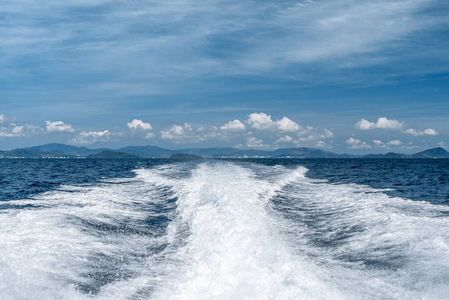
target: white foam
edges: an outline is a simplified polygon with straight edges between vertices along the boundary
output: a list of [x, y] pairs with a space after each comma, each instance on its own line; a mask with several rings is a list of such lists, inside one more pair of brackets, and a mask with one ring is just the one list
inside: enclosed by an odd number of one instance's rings
[[[91, 299], [92, 295], [86, 294], [79, 290], [81, 286], [103, 285], [95, 298], [102, 298], [114, 291], [117, 299], [125, 299], [143, 287], [138, 285], [130, 286], [123, 285], [121, 291], [114, 286], [126, 281], [125, 277], [109, 284], [96, 284], [94, 272], [106, 272], [103, 267], [110, 267], [111, 276], [115, 276], [114, 271], [119, 272], [140, 274], [147, 269], [146, 261], [138, 258], [147, 256], [150, 246], [164, 245], [164, 237], [122, 231], [123, 225], [132, 224], [134, 229], [139, 230], [139, 223], [145, 230], [145, 220], [152, 215], [147, 206], [163, 200], [158, 198], [158, 189], [143, 183], [139, 179], [130, 180], [124, 179], [120, 185], [115, 181], [94, 186], [63, 187], [57, 191], [48, 192], [31, 199], [13, 201], [14, 205], [26, 207], [22, 209], [3, 210], [0, 216], [0, 275], [0, 299]], [[114, 232], [92, 226], [116, 226]], [[146, 280], [145, 287], [155, 283], [150, 280]]]
[[[175, 254], [184, 262], [179, 271], [166, 281], [154, 295], [156, 299], [319, 299], [339, 298], [338, 293], [330, 286], [326, 285], [315, 276], [314, 267], [298, 257], [292, 256], [289, 250], [277, 233], [267, 212], [267, 194], [271, 194], [279, 186], [269, 185], [264, 181], [256, 180], [249, 170], [231, 164], [203, 164], [194, 172], [192, 177], [179, 187], [178, 209], [181, 220], [189, 225], [190, 234], [185, 245]], [[303, 174], [294, 170], [289, 180]]]
[[[305, 168], [288, 169], [284, 167], [220, 162], [205, 162], [198, 165], [172, 165], [136, 170], [136, 178], [107, 180], [94, 186], [65, 186], [27, 200], [13, 201], [24, 209], [0, 210], [0, 299], [11, 299], [265, 299], [439, 299], [448, 294], [449, 264], [449, 207], [388, 197], [379, 190], [355, 184], [330, 184], [324, 181], [307, 179]], [[176, 208], [169, 214], [172, 219], [164, 234], [154, 235], [136, 232], [120, 231], [120, 224], [128, 224], [137, 230], [148, 230], [145, 220], [157, 213], [156, 205], [166, 208], [176, 195]], [[120, 275], [105, 283], [95, 283], [95, 277], [87, 274], [110, 267]], [[118, 227], [115, 231], [91, 228], [92, 223]], [[89, 294], [79, 288], [96, 285], [98, 289]], [[150, 248], [159, 246], [165, 249], [150, 255]], [[331, 246], [318, 245], [327, 241], [335, 243]], [[132, 275], [121, 276], [121, 271]]]
[[[279, 194], [288, 200], [285, 206], [288, 210], [289, 220], [282, 223], [281, 227], [287, 232], [286, 236], [290, 238], [292, 248], [296, 248], [297, 253], [314, 257], [315, 262], [326, 267], [324, 271], [330, 282], [340, 285], [340, 289], [358, 299], [427, 299], [444, 298], [449, 292], [448, 284], [449, 278], [449, 210], [447, 206], [432, 205], [428, 203], [389, 197], [377, 190], [366, 186], [352, 184], [334, 185], [307, 179], [297, 182]], [[320, 247], [315, 243], [334, 241], [333, 247]]]

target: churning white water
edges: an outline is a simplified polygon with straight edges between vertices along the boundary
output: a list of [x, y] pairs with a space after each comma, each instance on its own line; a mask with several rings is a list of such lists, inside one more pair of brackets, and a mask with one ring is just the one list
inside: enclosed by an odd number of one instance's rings
[[206, 162], [198, 164], [177, 164], [137, 170], [135, 178], [108, 180], [96, 185], [82, 186], [67, 186], [23, 200], [1, 203], [4, 207], [0, 212], [0, 298], [5, 299], [432, 299], [444, 298], [449, 292], [449, 211], [447, 207], [385, 196], [382, 191], [354, 184], [335, 185], [306, 178], [306, 168], [289, 169], [284, 167], [218, 162]]

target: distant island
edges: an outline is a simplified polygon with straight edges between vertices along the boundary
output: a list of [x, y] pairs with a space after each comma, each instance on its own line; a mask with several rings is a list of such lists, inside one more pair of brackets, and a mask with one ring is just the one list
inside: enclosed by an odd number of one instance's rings
[[361, 158], [384, 159], [411, 159], [415, 158], [430, 159], [434, 159], [449, 158], [449, 152], [440, 147], [430, 149], [413, 154], [392, 153], [360, 155], [340, 154], [319, 149], [303, 147], [291, 148], [283, 148], [272, 151], [250, 149], [222, 148], [217, 147], [213, 148], [192, 148], [172, 150], [149, 145], [147, 146], [130, 146], [118, 149], [109, 149], [105, 148], [93, 149], [62, 144], [52, 143], [38, 146], [16, 149], [8, 151], [0, 151], [0, 158], [86, 158], [93, 159], [97, 158], [112, 159], [160, 158], [183, 159], [214, 158]]
[[128, 153], [115, 151], [109, 150], [103, 150], [103, 151], [97, 154], [91, 154], [86, 157], [88, 159], [99, 159], [97, 158], [106, 159], [133, 159], [142, 158], [141, 156], [137, 155], [130, 154]]

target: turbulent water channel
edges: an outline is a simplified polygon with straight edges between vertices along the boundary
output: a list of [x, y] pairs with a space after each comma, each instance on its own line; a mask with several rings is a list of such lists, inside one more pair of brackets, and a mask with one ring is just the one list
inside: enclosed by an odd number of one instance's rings
[[[356, 180], [331, 180], [332, 175], [343, 171], [335, 167], [327, 170], [326, 176], [308, 176], [317, 170], [298, 162], [294, 164], [258, 163], [247, 161], [207, 161], [146, 164], [136, 163], [125, 176], [116, 170], [113, 176], [85, 183], [64, 180], [41, 191], [25, 193], [23, 187], [12, 189], [0, 205], [0, 299], [444, 299], [449, 293], [449, 207], [444, 202], [445, 190], [438, 201], [420, 201], [417, 192], [414, 197], [400, 197], [392, 193], [395, 189], [363, 184]], [[365, 169], [360, 176], [370, 177]], [[3, 190], [8, 185], [4, 176]]]

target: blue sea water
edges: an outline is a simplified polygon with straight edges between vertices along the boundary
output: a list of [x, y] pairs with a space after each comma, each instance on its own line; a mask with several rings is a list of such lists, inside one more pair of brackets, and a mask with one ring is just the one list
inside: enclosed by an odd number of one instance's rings
[[263, 159], [175, 161], [160, 159], [120, 160], [4, 159], [0, 162], [0, 299], [447, 299], [449, 291], [449, 160], [315, 159]]

